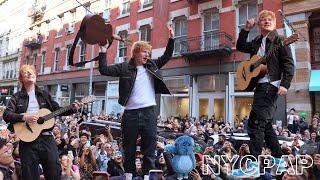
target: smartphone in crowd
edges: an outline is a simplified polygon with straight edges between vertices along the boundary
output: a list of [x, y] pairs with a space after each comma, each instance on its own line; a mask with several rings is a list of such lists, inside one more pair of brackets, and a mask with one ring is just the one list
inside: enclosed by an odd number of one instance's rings
[[163, 171], [161, 170], [150, 170], [149, 173], [149, 180], [161, 180], [163, 175]]

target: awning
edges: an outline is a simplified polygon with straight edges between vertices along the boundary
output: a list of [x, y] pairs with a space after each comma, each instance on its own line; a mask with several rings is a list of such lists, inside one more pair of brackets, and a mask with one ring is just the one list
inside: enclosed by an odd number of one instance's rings
[[320, 91], [320, 70], [311, 70], [310, 80], [309, 85], [309, 91]]

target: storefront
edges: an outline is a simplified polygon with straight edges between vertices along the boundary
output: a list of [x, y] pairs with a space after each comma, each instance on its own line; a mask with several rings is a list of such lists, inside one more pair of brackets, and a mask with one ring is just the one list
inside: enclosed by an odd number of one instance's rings
[[225, 106], [225, 91], [227, 80], [227, 75], [222, 74], [220, 75], [209, 75], [189, 76], [187, 75], [183, 76], [171, 77], [165, 78], [165, 82], [171, 93], [171, 95], [161, 95], [160, 115], [163, 117], [176, 116], [181, 116], [183, 117], [187, 115], [189, 116], [196, 117], [204, 116], [208, 118], [214, 115], [216, 119], [220, 118], [225, 119], [225, 115], [226, 111]]
[[313, 103], [313, 112], [320, 112], [320, 70], [311, 70], [309, 86], [309, 90], [312, 94], [313, 100], [312, 105]]

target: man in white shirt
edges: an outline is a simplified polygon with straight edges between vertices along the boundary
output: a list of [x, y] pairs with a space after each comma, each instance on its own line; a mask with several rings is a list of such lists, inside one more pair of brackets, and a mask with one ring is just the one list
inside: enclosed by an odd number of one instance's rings
[[[40, 109], [45, 108], [54, 111], [60, 109], [59, 104], [53, 100], [52, 96], [46, 91], [40, 89], [36, 84], [36, 69], [30, 65], [22, 65], [19, 71], [19, 81], [22, 86], [21, 90], [14, 94], [9, 101], [6, 109], [4, 113], [4, 120], [9, 124], [8, 129], [13, 131], [12, 124], [19, 122], [24, 122], [28, 124], [36, 123], [43, 124], [43, 119], [36, 114]], [[53, 127], [51, 128], [42, 130], [40, 135], [33, 142], [23, 142], [22, 139], [19, 143], [19, 154], [21, 161], [22, 178], [26, 180], [35, 180], [40, 179], [39, 171], [38, 169], [40, 163], [43, 167], [44, 175], [46, 180], [52, 180], [61, 179], [61, 168], [59, 160], [57, 145], [54, 139], [52, 131]], [[78, 103], [73, 103], [72, 109], [60, 115], [69, 115], [75, 113], [78, 108], [80, 107]]]
[[255, 19], [249, 19], [246, 23], [245, 28], [241, 30], [236, 46], [239, 51], [247, 53], [250, 53], [251, 56], [258, 55], [262, 57], [266, 57], [267, 73], [258, 80], [258, 84], [254, 91], [254, 98], [251, 112], [250, 113], [248, 124], [248, 133], [250, 137], [251, 144], [250, 148], [252, 153], [256, 157], [261, 154], [264, 143], [265, 141], [266, 146], [272, 150], [272, 157], [280, 158], [282, 154], [276, 134], [272, 127], [273, 120], [276, 107], [276, 102], [279, 95], [286, 95], [294, 73], [294, 66], [292, 57], [289, 46], [281, 46], [277, 49], [273, 50], [274, 46], [281, 44], [282, 38], [276, 33], [276, 17], [274, 13], [268, 10], [264, 10], [259, 13], [259, 19], [258, 24], [261, 34], [251, 41], [247, 42], [249, 32], [255, 25]]
[[143, 164], [142, 168], [144, 176], [148, 174], [150, 169], [155, 169], [155, 153], [156, 147], [157, 125], [156, 116], [154, 111], [154, 107], [156, 104], [155, 93], [170, 94], [170, 92], [166, 86], [161, 75], [158, 70], [166, 64], [172, 57], [174, 46], [174, 33], [172, 28], [168, 26], [169, 32], [169, 40], [165, 51], [163, 55], [157, 59], [151, 60], [151, 47], [148, 42], [138, 41], [133, 44], [131, 49], [132, 55], [130, 61], [108, 66], [106, 63], [106, 46], [101, 46], [99, 57], [99, 72], [103, 75], [119, 77], [119, 103], [126, 108], [122, 117], [122, 130], [124, 153], [124, 167], [126, 173], [131, 173], [136, 176], [135, 156], [136, 150], [136, 143], [139, 135], [141, 138], [141, 147], [143, 155]]

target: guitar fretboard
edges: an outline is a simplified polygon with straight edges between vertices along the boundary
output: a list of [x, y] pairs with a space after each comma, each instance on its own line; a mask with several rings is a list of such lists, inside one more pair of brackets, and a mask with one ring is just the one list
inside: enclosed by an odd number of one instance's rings
[[43, 117], [45, 121], [53, 118], [56, 116], [57, 116], [71, 109], [71, 105], [64, 107], [51, 113], [44, 116]]
[[278, 50], [283, 44], [281, 43], [273, 47], [273, 49], [269, 51], [266, 55], [262, 57], [254, 63], [251, 65], [255, 66], [253, 67], [256, 68], [262, 64], [265, 64], [266, 63], [268, 58]]

